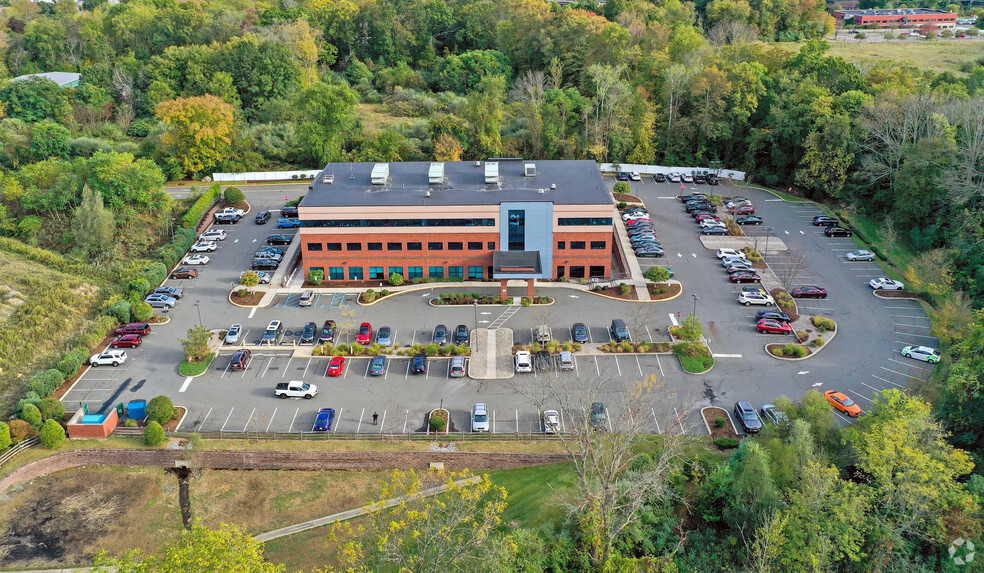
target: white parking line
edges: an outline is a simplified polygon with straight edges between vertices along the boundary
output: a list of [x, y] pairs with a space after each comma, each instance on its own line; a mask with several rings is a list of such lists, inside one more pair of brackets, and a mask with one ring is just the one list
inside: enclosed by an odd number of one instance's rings
[[211, 413], [213, 408], [210, 407], [204, 418], [199, 426], [199, 429], [203, 428], [207, 420]]
[[[870, 389], [876, 392], [881, 392], [881, 389], [876, 388], [865, 383], [864, 382], [860, 382], [861, 384]], [[862, 394], [861, 394], [855, 390], [853, 393], [867, 400], [868, 401], [873, 403], [872, 399]]]
[[336, 418], [335, 417], [336, 422], [332, 431], [332, 433], [337, 433], [338, 428], [340, 425], [341, 415], [344, 409], [345, 408], [339, 408]]
[[654, 341], [651, 333], [649, 329], [648, 330], [648, 325], [645, 325], [646, 330], [647, 332], [647, 336], [652, 344]]
[[272, 422], [277, 412], [278, 408], [276, 406], [273, 413], [271, 416], [267, 426], [265, 430], [265, 432], [269, 432], [269, 430], [272, 424]]
[[657, 364], [659, 368], [661, 377], [662, 376], [666, 376], [665, 375], [662, 368], [660, 360], [658, 355], [654, 355], [656, 358]]
[[247, 431], [253, 415], [257, 409], [254, 407], [244, 427], [243, 431], [244, 433]]
[[872, 374], [872, 377], [900, 388], [904, 388], [906, 387], [902, 385], [894, 382], [890, 380], [880, 377], [876, 375]]
[[883, 367], [879, 367], [880, 369], [908, 378], [912, 378], [920, 380], [922, 380], [923, 379], [909, 374], [905, 374], [888, 368]]
[[889, 306], [887, 305], [883, 308], [892, 309], [897, 309], [914, 310], [916, 307], [912, 305], [900, 306]]
[[898, 318], [911, 318], [924, 319], [929, 320], [929, 317], [928, 317], [924, 315], [900, 315], [890, 314], [889, 316], [895, 317]]
[[253, 317], [258, 307], [253, 307], [248, 316], [248, 319], [254, 318]]
[[845, 416], [835, 409], [834, 412], [837, 416], [841, 418], [847, 422], [853, 422], [852, 418]]
[[271, 356], [268, 361], [261, 375], [261, 377], [265, 377], [274, 359], [274, 356]]
[[292, 432], [293, 425], [296, 420], [297, 415], [299, 412], [299, 406], [295, 411], [295, 413], [292, 419], [291, 423], [289, 427], [288, 432]]
[[643, 377], [644, 375], [638, 355], [635, 356], [635, 357], [639, 371], [640, 377]]
[[292, 360], [292, 356], [288, 358], [288, 362], [284, 369], [282, 376], [282, 378], [285, 377], [287, 372], [288, 372], [291, 360]]
[[[619, 377], [623, 376], [622, 375], [617, 357], [613, 355], [612, 357], [613, 357], [617, 368]], [[600, 377], [600, 372], [599, 375]]]
[[579, 371], [578, 369], [576, 356], [574, 356], [572, 355], [573, 360], [576, 374], [577, 375], [579, 376]]
[[904, 362], [893, 359], [888, 359], [892, 362], [905, 366], [929, 372], [933, 372], [933, 369], [927, 368], [922, 367], [908, 362]]
[[365, 413], [365, 408], [363, 408], [361, 413], [360, 414], [359, 420], [357, 424], [357, 428], [356, 433], [359, 433], [361, 429], [361, 425], [363, 417]]
[[901, 326], [926, 329], [930, 329], [933, 327], [930, 325], [922, 325], [903, 323], [893, 323], [895, 327], [896, 326]]
[[224, 430], [225, 426], [228, 422], [235, 408], [233, 407], [230, 411], [223, 425], [220, 429], [220, 432]]
[[365, 379], [363, 380], [367, 379], [370, 369], [371, 363], [371, 359], [367, 364], [366, 371], [363, 378]]
[[309, 359], [305, 366], [304, 370], [302, 374], [302, 378], [306, 377], [306, 373], [311, 364], [313, 360], [313, 358], [309, 358]]
[[597, 375], [600, 379], [600, 371], [599, 362], [596, 356], [595, 358], [594, 356], [593, 360], [596, 366], [596, 369]]
[[902, 332], [895, 331], [894, 334], [898, 334], [907, 336], [911, 336], [921, 338], [931, 339], [935, 339], [938, 337], [927, 335], [922, 335], [910, 333]]
[[403, 433], [406, 434], [407, 432], [407, 427], [409, 416], [409, 409], [407, 409], [406, 412], [405, 416], [405, 420], [403, 428]]
[[651, 408], [651, 413], [653, 417], [655, 425], [656, 425], [656, 433], [659, 434], [661, 433], [659, 426], [657, 417], [656, 416], [653, 408]]
[[181, 392], [185, 392], [193, 380], [195, 378], [191, 376], [187, 376], [179, 390], [179, 394]]

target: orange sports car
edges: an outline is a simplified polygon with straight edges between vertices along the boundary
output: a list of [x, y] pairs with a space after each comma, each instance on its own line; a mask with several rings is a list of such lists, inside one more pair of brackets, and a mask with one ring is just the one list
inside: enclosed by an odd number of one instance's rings
[[843, 393], [835, 390], [829, 390], [824, 393], [824, 395], [833, 406], [838, 410], [852, 417], [858, 417], [862, 412], [861, 407], [847, 396]]

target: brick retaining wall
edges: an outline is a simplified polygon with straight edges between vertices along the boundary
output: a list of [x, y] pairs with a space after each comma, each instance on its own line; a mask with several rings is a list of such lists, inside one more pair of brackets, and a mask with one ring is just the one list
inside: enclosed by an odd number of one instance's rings
[[[564, 462], [570, 458], [565, 454], [441, 452], [288, 452], [266, 451], [204, 451], [194, 455], [197, 466], [211, 469], [306, 470], [366, 470], [425, 469], [433, 462], [442, 462], [447, 470], [469, 469], [476, 470], [506, 469]], [[188, 456], [184, 450], [110, 450], [78, 450], [59, 453], [23, 466], [0, 481], [0, 494], [15, 485], [52, 473], [73, 467], [93, 465], [159, 467], [174, 467], [174, 462]]]

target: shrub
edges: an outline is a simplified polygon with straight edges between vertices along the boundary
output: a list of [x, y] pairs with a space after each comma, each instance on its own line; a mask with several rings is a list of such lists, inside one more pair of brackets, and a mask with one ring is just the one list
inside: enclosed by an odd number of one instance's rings
[[624, 283], [620, 283], [620, 291], [622, 295], [628, 295], [632, 290], [632, 286], [628, 285]]
[[382, 297], [388, 296], [390, 293], [391, 292], [387, 290], [389, 289], [383, 289], [379, 292], [379, 296]]
[[12, 442], [11, 437], [10, 428], [8, 424], [0, 421], [0, 452], [10, 447]]
[[61, 424], [52, 419], [50, 419], [45, 422], [41, 432], [41, 443], [44, 448], [49, 449], [55, 449], [61, 446], [65, 441], [65, 431]]
[[64, 419], [66, 411], [65, 405], [60, 400], [53, 398], [44, 398], [38, 406], [42, 419], [42, 421], [53, 420], [60, 422]]
[[439, 353], [440, 349], [440, 345], [435, 343], [431, 343], [423, 346], [423, 352], [428, 356], [435, 356]]
[[127, 419], [124, 424], [124, 426], [130, 428], [139, 426], [137, 420], [131, 419]]
[[10, 433], [11, 440], [13, 444], [18, 444], [36, 434], [31, 424], [24, 420], [20, 419], [10, 420], [8, 425]]
[[723, 449], [730, 449], [738, 447], [740, 443], [738, 439], [726, 437], [722, 437], [714, 440], [715, 445]]
[[145, 322], [152, 318], [154, 314], [153, 308], [148, 302], [140, 301], [131, 305], [131, 316], [133, 321], [138, 322]]
[[162, 262], [152, 262], [146, 266], [143, 270], [144, 277], [150, 285], [161, 285], [167, 277], [167, 268]]
[[404, 277], [399, 273], [392, 273], [387, 281], [393, 286], [401, 286], [404, 282]]
[[106, 311], [106, 314], [116, 319], [118, 323], [124, 323], [129, 322], [132, 310], [130, 302], [126, 300], [122, 300], [110, 306]]
[[56, 369], [49, 369], [32, 377], [28, 385], [28, 390], [35, 392], [40, 397], [48, 397], [61, 385], [65, 378], [63, 371]]
[[231, 205], [239, 203], [245, 202], [245, 196], [244, 192], [237, 187], [233, 186], [227, 188], [224, 192], [224, 200], [226, 204]]
[[204, 214], [216, 203], [222, 192], [221, 185], [216, 183], [201, 195], [185, 215], [182, 220], [181, 227], [194, 229], [200, 221]]
[[176, 411], [170, 398], [162, 395], [154, 398], [149, 401], [146, 410], [148, 422], [154, 421], [162, 425], [166, 423], [176, 415]]
[[429, 420], [429, 427], [431, 431], [439, 432], [445, 430], [448, 421], [444, 411], [439, 410], [432, 413]]
[[631, 342], [627, 341], [623, 341], [619, 346], [619, 350], [623, 352], [631, 352], [635, 349], [634, 348]]
[[150, 292], [151, 286], [147, 279], [143, 278], [138, 278], [131, 281], [127, 284], [127, 288], [131, 293], [135, 294], [137, 298], [142, 298]]
[[727, 419], [723, 417], [719, 417], [714, 420], [714, 426], [719, 428], [723, 428], [727, 423]]
[[81, 367], [88, 354], [88, 349], [83, 347], [79, 347], [66, 354], [57, 364], [57, 368], [64, 376], [67, 379], [73, 376]]
[[783, 355], [795, 357], [800, 358], [807, 356], [809, 353], [808, 349], [804, 346], [796, 344], [789, 344], [784, 347], [783, 351]]
[[649, 268], [645, 273], [645, 277], [646, 279], [656, 283], [665, 282], [670, 278], [670, 271], [665, 267], [656, 265]]
[[780, 346], [779, 346], [771, 348], [771, 353], [775, 356], [782, 356], [784, 352], [784, 347]]
[[156, 446], [162, 444], [166, 439], [166, 435], [161, 424], [156, 421], [150, 421], [147, 425], [144, 431], [144, 439], [146, 444], [150, 446]]
[[30, 404], [37, 406], [40, 404], [41, 399], [36, 392], [28, 390], [22, 398], [18, 400], [17, 407], [17, 411], [21, 411], [25, 405]]
[[812, 324], [817, 327], [820, 332], [834, 331], [836, 327], [836, 323], [832, 320], [828, 318], [820, 316], [814, 316], [811, 320]]
[[624, 209], [627, 207], [627, 203], [624, 201], [620, 201], [618, 204], [618, 209]]
[[807, 340], [809, 338], [809, 334], [806, 330], [796, 331], [796, 335], [798, 339], [798, 340], [803, 341]]
[[819, 337], [810, 342], [810, 345], [817, 348], [823, 347], [825, 343], [825, 339]]
[[526, 307], [528, 307], [532, 305], [532, 301], [530, 298], [526, 297], [522, 297], [521, 302], [521, 306]]
[[356, 343], [352, 343], [349, 347], [349, 353], [355, 356], [364, 354], [365, 348], [361, 345]]
[[315, 285], [320, 285], [323, 281], [325, 277], [324, 270], [320, 269], [315, 269], [310, 271], [308, 277], [308, 282]]

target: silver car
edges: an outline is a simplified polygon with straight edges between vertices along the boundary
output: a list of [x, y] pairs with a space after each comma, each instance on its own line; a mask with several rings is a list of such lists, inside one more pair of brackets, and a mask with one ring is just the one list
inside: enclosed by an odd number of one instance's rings
[[226, 335], [224, 340], [225, 344], [233, 344], [237, 343], [240, 339], [242, 332], [243, 328], [242, 324], [238, 323], [233, 323], [230, 327]]

